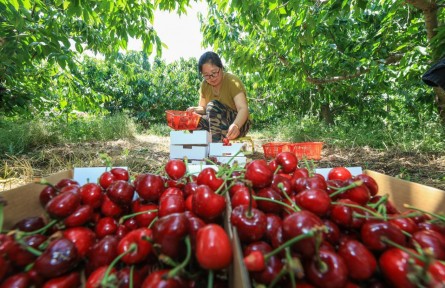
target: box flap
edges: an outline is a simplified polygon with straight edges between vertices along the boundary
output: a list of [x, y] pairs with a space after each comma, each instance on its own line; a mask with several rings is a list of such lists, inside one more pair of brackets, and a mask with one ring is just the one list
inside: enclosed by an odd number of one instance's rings
[[416, 183], [393, 177], [370, 170], [365, 170], [364, 173], [374, 178], [379, 186], [379, 194], [382, 195], [388, 194], [395, 206], [402, 211], [407, 210], [407, 208], [404, 208], [404, 204], [409, 204], [419, 209], [434, 213], [443, 214], [445, 210], [445, 191], [439, 189]]
[[[7, 200], [7, 204], [4, 208], [4, 229], [10, 229], [20, 220], [27, 217], [43, 215], [45, 212], [39, 201], [40, 192], [46, 187], [43, 185], [35, 183], [31, 183], [9, 190], [0, 192], [0, 196]], [[73, 177], [73, 170], [65, 170], [44, 178], [45, 179], [52, 184], [56, 184], [60, 180]]]

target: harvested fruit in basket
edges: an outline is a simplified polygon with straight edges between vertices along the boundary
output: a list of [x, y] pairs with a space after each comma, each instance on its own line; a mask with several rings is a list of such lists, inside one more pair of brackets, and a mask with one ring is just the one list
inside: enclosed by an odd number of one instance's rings
[[176, 130], [196, 130], [200, 119], [201, 117], [202, 116], [192, 111], [167, 110], [166, 112], [166, 116], [167, 122], [169, 127]]

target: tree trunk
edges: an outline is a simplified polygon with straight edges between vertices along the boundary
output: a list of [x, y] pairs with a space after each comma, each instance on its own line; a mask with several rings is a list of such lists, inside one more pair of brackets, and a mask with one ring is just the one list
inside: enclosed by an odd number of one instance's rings
[[321, 119], [327, 124], [329, 125], [333, 125], [334, 123], [332, 112], [330, 108], [329, 103], [322, 103], [320, 109], [321, 107], [320, 115]]
[[438, 113], [443, 127], [445, 127], [445, 91], [439, 87], [435, 87], [434, 90], [436, 94], [435, 101], [437, 105]]
[[[425, 20], [425, 24], [427, 35], [429, 42], [437, 34], [436, 30], [438, 27], [438, 12], [439, 6], [435, 0], [432, 1], [428, 0], [406, 0], [406, 2], [412, 5], [416, 8], [422, 10]], [[440, 119], [443, 126], [445, 127], [445, 91], [439, 87], [435, 87], [434, 90], [436, 94], [435, 101]], [[440, 59], [432, 59], [432, 64], [436, 63]], [[439, 55], [439, 53], [433, 53], [433, 55]]]

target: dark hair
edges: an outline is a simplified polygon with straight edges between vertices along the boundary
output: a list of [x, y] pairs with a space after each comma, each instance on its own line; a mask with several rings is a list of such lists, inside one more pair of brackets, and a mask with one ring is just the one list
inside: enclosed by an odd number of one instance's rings
[[207, 52], [206, 52], [199, 58], [198, 65], [198, 69], [201, 74], [202, 70], [202, 66], [207, 63], [213, 64], [214, 65], [222, 69], [224, 69], [222, 62], [220, 58], [216, 53], [209, 51]]

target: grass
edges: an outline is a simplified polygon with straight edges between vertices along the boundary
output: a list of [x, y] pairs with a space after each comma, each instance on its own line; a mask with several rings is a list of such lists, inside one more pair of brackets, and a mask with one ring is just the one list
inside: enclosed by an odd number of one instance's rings
[[272, 141], [309, 142], [323, 142], [327, 145], [334, 147], [344, 148], [367, 147], [386, 150], [392, 149], [403, 152], [445, 152], [445, 145], [443, 139], [445, 135], [443, 127], [438, 123], [420, 123], [416, 126], [407, 126], [399, 125], [397, 126], [361, 123], [356, 125], [344, 124], [333, 126], [326, 125], [312, 119], [304, 119], [299, 122], [280, 122], [273, 126], [254, 132], [263, 136], [261, 137]]
[[90, 142], [132, 138], [136, 132], [136, 126], [133, 121], [124, 115], [113, 115], [115, 116], [97, 117], [88, 116], [80, 118], [57, 118], [49, 120], [37, 118], [33, 120], [4, 119], [0, 120], [0, 153], [10, 155], [19, 155], [42, 147], [62, 145], [68, 143]]
[[[281, 141], [300, 142], [323, 142], [327, 145], [340, 148], [369, 147], [376, 149], [395, 149], [399, 151], [420, 152], [445, 152], [444, 138], [444, 131], [439, 123], [420, 123], [416, 126], [390, 125], [360, 123], [355, 125], [345, 124], [330, 126], [324, 124], [313, 118], [307, 118], [296, 121], [282, 121], [270, 127], [253, 129], [249, 134], [256, 139], [260, 139], [264, 142], [277, 142]], [[116, 140], [121, 139], [129, 139], [138, 134], [144, 134], [168, 136], [171, 129], [163, 123], [151, 125], [149, 129], [143, 130], [124, 114], [102, 117], [87, 116], [76, 118], [57, 118], [50, 121], [43, 119], [37, 119], [30, 121], [22, 121], [15, 119], [6, 119], [0, 120], [0, 152], [4, 155], [19, 155], [43, 147], [63, 145], [69, 143], [81, 143]]]
[[[171, 130], [165, 123], [155, 124], [144, 130], [123, 114], [106, 117], [87, 117], [68, 119], [54, 119], [50, 122], [43, 118], [30, 121], [22, 121], [15, 119], [0, 119], [0, 152], [2, 156], [0, 167], [0, 188], [6, 189], [17, 180], [28, 182], [34, 177], [56, 171], [61, 167], [89, 167], [106, 165], [105, 156], [113, 157], [114, 164], [130, 166], [135, 170], [156, 169], [168, 154], [162, 154], [160, 158], [155, 158], [158, 154], [152, 155], [153, 148], [152, 144], [143, 151], [134, 151], [125, 146], [128, 140], [140, 136], [151, 135], [168, 137]], [[325, 143], [324, 147], [347, 150], [354, 150], [354, 148], [370, 148], [381, 151], [394, 152], [403, 159], [405, 153], [426, 156], [419, 159], [419, 163], [428, 166], [427, 159], [440, 159], [445, 151], [443, 140], [443, 129], [436, 123], [422, 123], [416, 127], [409, 128], [401, 126], [372, 126], [365, 124], [328, 126], [320, 123], [315, 119], [309, 118], [291, 122], [282, 122], [263, 128], [255, 126], [249, 133], [256, 143], [288, 141], [293, 142], [307, 142], [320, 141]], [[405, 170], [402, 165], [398, 172], [405, 180], [416, 179], [417, 175], [408, 165]], [[382, 159], [374, 159], [372, 163], [366, 163], [371, 157], [360, 159], [360, 166], [366, 167], [370, 164], [375, 164]]]

